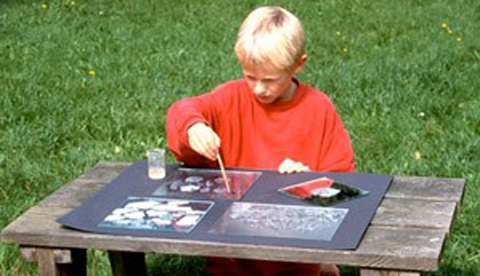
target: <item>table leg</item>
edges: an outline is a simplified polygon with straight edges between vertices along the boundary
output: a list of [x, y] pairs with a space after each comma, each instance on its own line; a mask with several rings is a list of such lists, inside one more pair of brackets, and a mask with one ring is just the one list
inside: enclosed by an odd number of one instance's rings
[[138, 252], [130, 252], [112, 251], [108, 251], [110, 263], [111, 264], [112, 274], [116, 276], [146, 276], [146, 269], [145, 258], [144, 253]]
[[418, 272], [397, 271], [389, 270], [366, 269], [365, 269], [360, 269], [360, 275], [363, 276], [419, 276], [422, 275]]
[[41, 248], [24, 248], [21, 248], [22, 255], [26, 261], [37, 262], [39, 270], [39, 275], [44, 276], [87, 276], [86, 261], [86, 249], [63, 249]]

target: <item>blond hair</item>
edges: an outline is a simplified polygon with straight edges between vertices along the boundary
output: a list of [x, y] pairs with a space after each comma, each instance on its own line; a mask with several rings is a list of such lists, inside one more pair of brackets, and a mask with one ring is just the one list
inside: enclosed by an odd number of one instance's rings
[[239, 30], [235, 47], [235, 51], [241, 65], [245, 67], [259, 66], [280, 70], [292, 70], [304, 53], [305, 42], [304, 33], [300, 20], [288, 11], [280, 7], [260, 7], [251, 12], [243, 22]]

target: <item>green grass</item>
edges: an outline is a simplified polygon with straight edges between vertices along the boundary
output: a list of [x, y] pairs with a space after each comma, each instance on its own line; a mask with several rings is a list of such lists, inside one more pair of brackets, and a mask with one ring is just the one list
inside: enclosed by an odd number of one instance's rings
[[[42, 2], [19, 0], [0, 0], [0, 230], [23, 212], [63, 184], [76, 178], [100, 160], [143, 160], [145, 149], [166, 146], [164, 125], [166, 108], [177, 99], [206, 92], [222, 82], [242, 76], [233, 52], [236, 30], [245, 16], [257, 5], [283, 5], [301, 18], [307, 33], [308, 64], [299, 79], [329, 93], [353, 139], [358, 172], [465, 178], [467, 186], [463, 204], [445, 248], [439, 271], [431, 275], [480, 275], [480, 205], [480, 73], [480, 3], [474, 0], [402, 1], [246, 1], [213, 1], [119, 0], [47, 1], [48, 9], [42, 9]], [[150, 275], [203, 275], [203, 259], [149, 254], [147, 260]], [[21, 261], [16, 246], [0, 244], [0, 275], [36, 275], [35, 267]], [[106, 252], [97, 251], [95, 269], [93, 263], [93, 253], [89, 252], [89, 271], [96, 270], [98, 275], [109, 275]], [[344, 268], [345, 275], [356, 275], [356, 269]], [[442, 23], [448, 23], [448, 29], [442, 29]], [[96, 71], [95, 77], [89, 74], [90, 69]]]

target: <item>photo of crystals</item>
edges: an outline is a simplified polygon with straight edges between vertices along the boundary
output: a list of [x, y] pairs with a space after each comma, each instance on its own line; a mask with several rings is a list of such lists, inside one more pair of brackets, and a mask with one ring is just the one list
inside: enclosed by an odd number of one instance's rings
[[333, 237], [349, 210], [345, 208], [318, 207], [287, 205], [281, 205], [234, 202], [230, 207], [208, 232], [212, 233], [248, 236], [260, 236], [265, 237], [301, 239], [330, 241]]
[[226, 174], [228, 183], [225, 183], [225, 179], [223, 178], [220, 170], [206, 169], [193, 169], [181, 168], [170, 174], [160, 187], [152, 194], [156, 196], [183, 197], [195, 197], [203, 199], [233, 199], [237, 200], [242, 198], [242, 197], [261, 174], [261, 172], [249, 171], [226, 170]]
[[196, 226], [215, 203], [208, 201], [202, 201], [182, 200], [151, 198], [143, 198], [129, 197], [121, 206], [112, 211], [109, 215], [104, 218], [98, 227], [122, 228], [130, 230], [143, 230], [164, 231], [189, 232]]
[[297, 199], [304, 200], [314, 205], [327, 206], [331, 206], [341, 202], [361, 197], [368, 195], [368, 191], [336, 182], [332, 179], [325, 177], [318, 178], [283, 188], [278, 190], [281, 194], [296, 198]]

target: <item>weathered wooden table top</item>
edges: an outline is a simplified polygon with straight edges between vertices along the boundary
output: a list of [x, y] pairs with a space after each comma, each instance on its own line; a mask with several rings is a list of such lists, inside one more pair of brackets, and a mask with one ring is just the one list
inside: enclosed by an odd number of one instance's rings
[[463, 179], [455, 179], [424, 177], [404, 177], [396, 176], [356, 251], [339, 251], [257, 245], [194, 241], [182, 239], [166, 239], [89, 233], [68, 229], [55, 222], [56, 219], [66, 214], [95, 194], [132, 163], [122, 162], [109, 162], [101, 161], [91, 170], [74, 181], [64, 186], [19, 217], [4, 229], [0, 236], [2, 242], [19, 244], [23, 246], [61, 248], [76, 248], [139, 252], [153, 252], [169, 254], [212, 256], [317, 263], [332, 263], [369, 268], [389, 269], [413, 271], [432, 271], [437, 269], [443, 246], [451, 227], [455, 213], [462, 199], [464, 184]]

